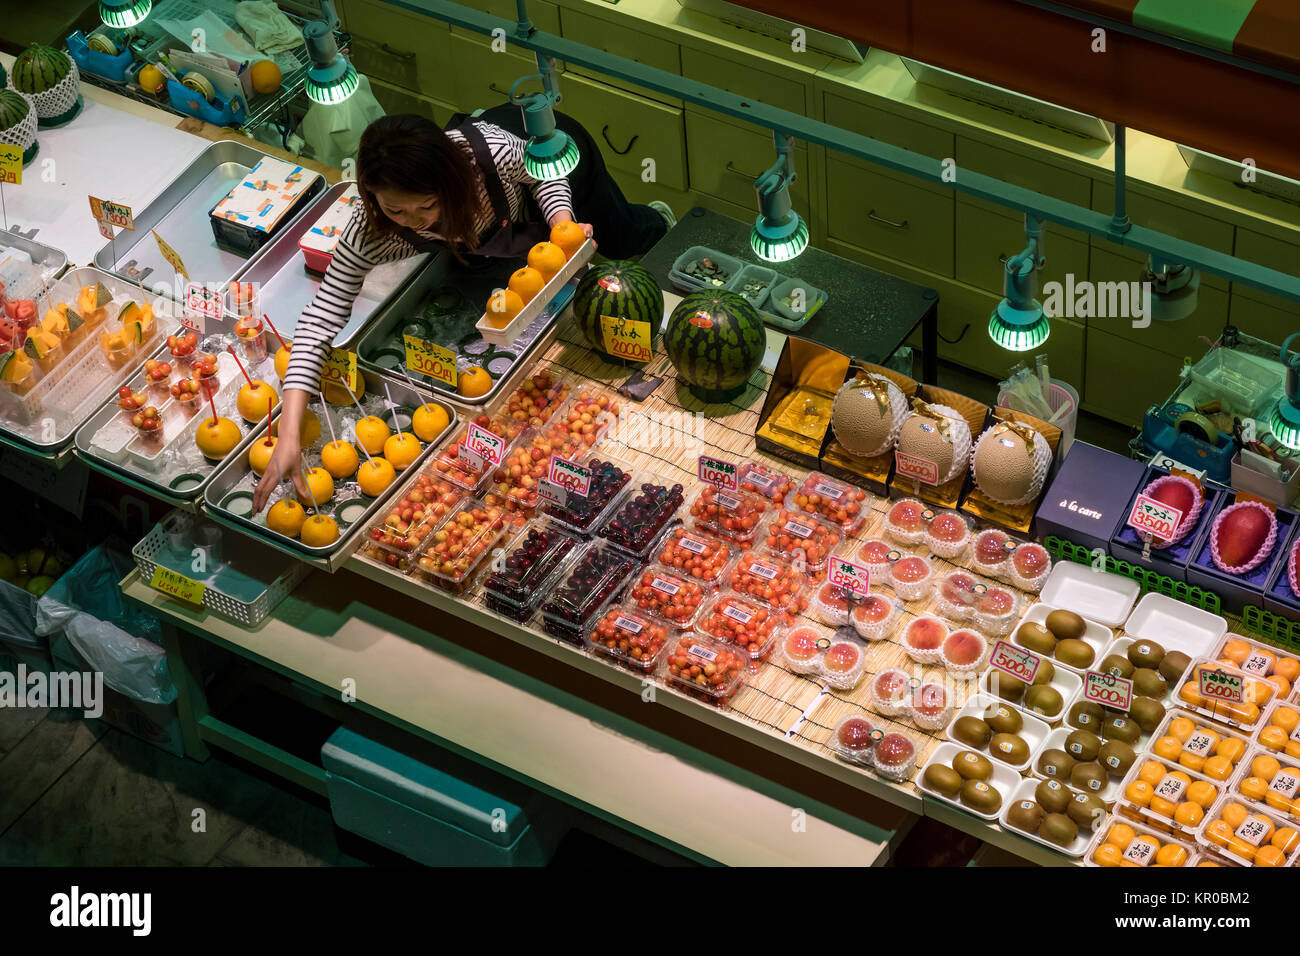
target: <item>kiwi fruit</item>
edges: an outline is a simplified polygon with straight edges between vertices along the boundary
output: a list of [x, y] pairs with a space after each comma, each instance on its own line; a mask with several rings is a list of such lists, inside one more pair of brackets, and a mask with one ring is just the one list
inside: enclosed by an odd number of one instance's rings
[[1157, 670], [1168, 682], [1177, 682], [1186, 671], [1191, 662], [1190, 656], [1179, 651], [1169, 651], [1159, 663]]
[[989, 686], [998, 697], [1013, 703], [1019, 702], [1024, 696], [1026, 691], [1026, 684], [1022, 681], [997, 669], [993, 669], [988, 676]]
[[1139, 695], [1156, 699], [1163, 699], [1168, 691], [1168, 684], [1166, 680], [1158, 671], [1145, 667], [1140, 667], [1135, 670], [1132, 678], [1134, 692]]
[[1031, 833], [1037, 833], [1046, 815], [1044, 808], [1034, 801], [1030, 800], [1017, 801], [1007, 812], [1007, 822], [1012, 828]]
[[1055, 679], [1055, 669], [1052, 662], [1042, 658], [1031, 685], [1040, 685], [1049, 684]]
[[1086, 792], [1099, 792], [1107, 785], [1107, 771], [1098, 762], [1076, 762], [1070, 773], [1069, 782], [1075, 789]]
[[1069, 734], [1065, 742], [1065, 750], [1078, 761], [1091, 761], [1096, 759], [1102, 745], [1101, 739], [1095, 734], [1086, 730], [1076, 730]]
[[987, 814], [994, 814], [1000, 810], [1002, 802], [1002, 797], [998, 790], [991, 786], [986, 781], [968, 779], [962, 784], [959, 795], [960, 802], [978, 813]]
[[963, 778], [954, 770], [950, 767], [936, 763], [926, 768], [923, 777], [923, 782], [926, 787], [948, 798], [956, 798], [963, 784]]
[[986, 757], [973, 751], [967, 750], [959, 753], [952, 758], [952, 767], [963, 779], [972, 780], [987, 781], [992, 777], [993, 771], [992, 763]]
[[1117, 740], [1131, 745], [1137, 741], [1141, 734], [1141, 728], [1135, 720], [1124, 714], [1110, 714], [1104, 719], [1100, 734], [1108, 740]]
[[1072, 798], [1072, 792], [1059, 779], [1051, 778], [1039, 782], [1034, 793], [1035, 799], [1047, 813], [1065, 813]]
[[988, 723], [976, 717], [970, 716], [962, 716], [954, 722], [951, 732], [953, 737], [970, 747], [978, 749], [982, 749], [987, 746], [993, 733]]
[[1028, 708], [1053, 719], [1060, 713], [1063, 706], [1063, 701], [1060, 693], [1055, 688], [1044, 685], [1036, 685], [1029, 688], [1025, 695], [1025, 703]]
[[1070, 709], [1067, 719], [1067, 723], [1076, 728], [1098, 733], [1105, 717], [1101, 706], [1091, 701], [1077, 701]]
[[1108, 741], [1101, 747], [1098, 756], [1100, 762], [1112, 776], [1121, 777], [1127, 773], [1136, 759], [1136, 754], [1131, 746], [1121, 740], [1112, 739]]
[[1027, 761], [1030, 752], [1027, 742], [1018, 735], [1007, 733], [999, 733], [993, 737], [989, 746], [990, 753], [1010, 764], [1019, 765]]
[[1015, 636], [1015, 643], [1028, 650], [1037, 654], [1050, 655], [1054, 652], [1057, 642], [1056, 637], [1041, 624], [1030, 622], [1026, 622], [1019, 626]]
[[1070, 846], [1078, 836], [1078, 828], [1075, 822], [1066, 815], [1058, 813], [1050, 813], [1044, 819], [1037, 832], [1038, 836], [1050, 843], [1064, 847]]
[[990, 704], [983, 716], [983, 720], [994, 733], [1003, 733], [1018, 734], [1023, 728], [1023, 718], [1017, 710], [1003, 704]]
[[1138, 639], [1127, 648], [1127, 657], [1135, 668], [1155, 669], [1166, 655], [1165, 649], [1159, 643], [1146, 639]]
[[1089, 792], [1073, 794], [1071, 800], [1065, 812], [1071, 820], [1079, 826], [1090, 831], [1094, 830], [1098, 824], [1106, 816], [1106, 808], [1104, 803], [1097, 794]]
[[1081, 669], [1089, 668], [1095, 659], [1095, 650], [1084, 641], [1072, 638], [1068, 638], [1060, 641], [1057, 645], [1055, 653], [1056, 659], [1069, 666]]
[[1104, 658], [1097, 669], [1103, 673], [1126, 678], [1130, 678], [1135, 669], [1127, 657], [1115, 653]]
[[1149, 734], [1153, 733], [1165, 716], [1166, 712], [1164, 705], [1159, 701], [1149, 697], [1135, 696], [1130, 705], [1129, 715], [1138, 725], [1142, 731]]
[[1082, 617], [1076, 613], [1066, 610], [1054, 610], [1049, 613], [1045, 620], [1045, 626], [1057, 640], [1080, 639], [1086, 630], [1086, 623]]
[[1038, 772], [1046, 777], [1064, 780], [1068, 779], [1077, 761], [1063, 750], [1056, 748], [1049, 748], [1041, 752], [1037, 764]]

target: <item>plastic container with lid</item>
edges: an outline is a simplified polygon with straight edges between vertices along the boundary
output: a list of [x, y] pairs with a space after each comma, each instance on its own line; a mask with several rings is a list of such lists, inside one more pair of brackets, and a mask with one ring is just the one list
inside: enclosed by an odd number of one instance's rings
[[620, 593], [629, 576], [638, 568], [638, 562], [627, 554], [603, 542], [588, 542], [571, 553], [560, 573], [564, 583], [550, 589], [549, 597], [541, 605], [544, 631], [581, 647], [584, 642], [584, 628], [600, 607]]
[[1288, 866], [1294, 864], [1298, 856], [1292, 820], [1270, 809], [1248, 804], [1226, 793], [1205, 815], [1205, 820], [1195, 837], [1198, 844], [1243, 866]]
[[[588, 443], [586, 439], [593, 436], [573, 435], [563, 432], [551, 435], [552, 428], [543, 430], [531, 429], [524, 432], [506, 454], [502, 462], [493, 472], [489, 488], [504, 498], [511, 507], [527, 511], [535, 509], [538, 503], [540, 482], [548, 477], [552, 456], [582, 463], [590, 458], [593, 445]], [[604, 420], [598, 424], [594, 436], [598, 442], [613, 419], [603, 415]]]
[[872, 750], [872, 766], [875, 771], [888, 779], [899, 781], [909, 778], [915, 770], [918, 747], [915, 739], [908, 735], [896, 732], [890, 732], [883, 735]]
[[1279, 696], [1288, 696], [1300, 676], [1300, 659], [1277, 648], [1229, 631], [1223, 636], [1210, 656], [1238, 667], [1244, 672], [1268, 679], [1279, 686]]
[[[880, 671], [871, 681], [870, 692], [872, 708], [884, 716], [899, 716], [907, 713], [909, 697], [914, 689], [913, 676], [901, 668], [893, 667]], [[919, 680], [914, 683], [919, 686]]]
[[848, 762], [868, 767], [872, 765], [871, 752], [875, 745], [883, 736], [883, 731], [877, 728], [874, 721], [866, 714], [850, 714], [841, 719], [833, 729], [827, 744], [837, 755]]
[[1232, 777], [1253, 745], [1249, 738], [1227, 726], [1184, 710], [1170, 708], [1147, 742], [1147, 747], [1153, 755], [1166, 761], [1205, 775], [1216, 781], [1223, 781]]
[[699, 582], [682, 576], [670, 569], [658, 564], [647, 566], [632, 582], [627, 593], [627, 603], [638, 608], [642, 612], [676, 630], [689, 630], [694, 624], [705, 599], [705, 589]]
[[468, 493], [431, 470], [419, 475], [414, 482], [406, 487], [401, 499], [392, 505], [382, 522], [371, 527], [368, 533], [370, 547], [384, 555], [379, 559], [404, 572], [412, 570], [422, 547], [432, 532]]
[[849, 690], [856, 687], [865, 671], [866, 659], [866, 648], [855, 639], [838, 638], [833, 640], [822, 657], [820, 671], [821, 676], [831, 686], [841, 690]]
[[660, 674], [670, 688], [680, 690], [705, 703], [725, 708], [743, 685], [750, 658], [738, 648], [708, 640], [692, 633], [680, 636], [673, 642], [661, 668]]
[[459, 503], [443, 523], [427, 538], [418, 561], [418, 572], [437, 586], [454, 593], [461, 593], [468, 589], [478, 568], [507, 531], [506, 515], [504, 509], [486, 504], [478, 498], [468, 498]]
[[743, 648], [753, 661], [764, 659], [791, 624], [790, 616], [732, 594], [717, 594], [703, 607], [695, 624], [696, 631], [713, 640]]
[[485, 601], [489, 609], [520, 622], [527, 621], [545, 596], [568, 555], [583, 544], [582, 538], [574, 532], [541, 519], [533, 519], [517, 532], [505, 546], [503, 555], [484, 578]]
[[738, 475], [738, 489], [765, 497], [774, 502], [782, 503], [789, 492], [797, 486], [793, 478], [784, 472], [762, 463], [754, 461], [747, 461], [741, 465]]
[[1300, 705], [1291, 702], [1277, 701], [1266, 712], [1263, 719], [1259, 722], [1255, 740], [1261, 748], [1300, 760]]
[[841, 534], [837, 526], [807, 514], [795, 512], [782, 508], [774, 514], [763, 530], [761, 551], [797, 566], [802, 562], [805, 573], [814, 578], [818, 577], [824, 572], [831, 554], [841, 541]]
[[1213, 780], [1182, 765], [1169, 762], [1146, 752], [1138, 756], [1121, 782], [1118, 791], [1117, 806], [1126, 807], [1130, 813], [1150, 823], [1190, 837], [1200, 828], [1206, 813], [1224, 792], [1222, 781]]
[[811, 472], [801, 484], [787, 495], [785, 503], [787, 508], [823, 518], [839, 527], [846, 536], [853, 536], [865, 525], [870, 506], [869, 496], [863, 489], [839, 481], [821, 472]]
[[592, 455], [581, 462], [592, 474], [587, 495], [566, 494], [564, 503], [545, 502], [539, 505], [538, 512], [552, 521], [585, 535], [592, 535], [600, 530], [632, 488], [639, 484], [640, 472], [627, 462], [607, 455]]
[[631, 484], [629, 490], [597, 535], [638, 558], [646, 558], [671, 524], [676, 520], [684, 501], [684, 485], [647, 473], [641, 482]]
[[1177, 867], [1193, 866], [1198, 855], [1191, 843], [1134, 820], [1115, 814], [1092, 835], [1083, 855], [1084, 866], [1109, 867], [1130, 866], [1145, 867], [1159, 864]]
[[1229, 785], [1228, 790], [1239, 798], [1256, 806], [1262, 806], [1275, 813], [1300, 821], [1300, 761], [1255, 747], [1243, 760], [1243, 765]]
[[734, 559], [724, 578], [727, 584], [733, 591], [778, 610], [796, 614], [807, 610], [809, 602], [803, 577], [788, 564], [773, 558], [746, 552]]
[[659, 666], [670, 640], [670, 629], [661, 622], [628, 605], [610, 604], [586, 632], [587, 647], [596, 655], [608, 658], [624, 668], [641, 673], [649, 673]]
[[[1175, 703], [1179, 706], [1251, 733], [1261, 721], [1264, 709], [1278, 696], [1278, 686], [1267, 679], [1249, 674], [1239, 669], [1215, 660], [1202, 658], [1193, 661], [1179, 683], [1174, 695]], [[1203, 670], [1220, 673], [1231, 682], [1240, 680], [1244, 698], [1241, 702], [1208, 699], [1200, 693], [1200, 674]]]
[[690, 504], [689, 513], [697, 530], [714, 535], [742, 545], [749, 545], [756, 538], [764, 513], [769, 509], [769, 501], [762, 496], [743, 491], [723, 491], [711, 485], [704, 485]]
[[682, 575], [706, 584], [717, 584], [721, 579], [731, 558], [731, 548], [725, 540], [680, 525], [671, 529], [660, 542], [657, 553], [658, 562]]

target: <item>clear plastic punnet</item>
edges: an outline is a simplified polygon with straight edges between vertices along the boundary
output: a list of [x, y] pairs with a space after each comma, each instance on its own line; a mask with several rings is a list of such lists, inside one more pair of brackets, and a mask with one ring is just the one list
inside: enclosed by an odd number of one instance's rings
[[673, 642], [661, 669], [661, 675], [669, 687], [682, 691], [703, 702], [720, 707], [726, 707], [743, 685], [750, 659], [748, 654], [740, 652], [738, 648], [710, 641], [694, 634], [684, 634]]
[[870, 500], [867, 492], [860, 488], [837, 480], [820, 472], [811, 472], [802, 483], [788, 494], [785, 503], [787, 508], [820, 517], [838, 526], [845, 535], [853, 536], [863, 527], [870, 509]]
[[751, 552], [744, 552], [735, 559], [725, 577], [726, 584], [737, 593], [778, 610], [796, 614], [807, 610], [809, 603], [804, 576], [795, 571], [793, 567], [780, 560], [755, 554]]
[[582, 538], [573, 532], [541, 519], [533, 519], [517, 532], [505, 546], [484, 579], [485, 602], [491, 610], [521, 622], [528, 620], [546, 595], [550, 585], [569, 555], [583, 544]]
[[798, 513], [782, 508], [775, 513], [764, 529], [761, 551], [791, 563], [802, 562], [806, 573], [814, 579], [824, 572], [831, 554], [841, 541], [841, 533], [837, 526], [804, 513]]
[[783, 471], [755, 461], [748, 461], [741, 466], [738, 477], [738, 483], [740, 490], [760, 495], [778, 503], [783, 502], [786, 496], [796, 485], [794, 479]]
[[693, 626], [706, 597], [705, 588], [698, 582], [680, 575], [662, 565], [654, 564], [643, 569], [629, 587], [627, 601], [638, 609], [675, 630], [687, 630]]
[[623, 460], [605, 455], [593, 454], [580, 463], [592, 472], [587, 496], [566, 493], [563, 503], [547, 501], [539, 504], [538, 513], [583, 535], [592, 535], [599, 531], [632, 488], [637, 486], [641, 480], [639, 471]]
[[486, 504], [478, 498], [468, 498], [459, 503], [443, 523], [424, 542], [417, 564], [419, 572], [433, 584], [454, 593], [461, 593], [468, 589], [480, 565], [507, 531], [506, 513], [502, 508]]
[[381, 522], [372, 526], [368, 531], [370, 554], [394, 567], [405, 572], [413, 569], [421, 548], [434, 530], [467, 495], [464, 491], [430, 469], [416, 478], [398, 501], [394, 503]]
[[791, 618], [786, 614], [733, 594], [723, 593], [714, 596], [702, 609], [695, 625], [696, 631], [715, 641], [736, 646], [745, 650], [753, 661], [764, 659], [791, 624]]
[[731, 556], [731, 547], [725, 540], [680, 525], [670, 530], [661, 541], [657, 550], [657, 562], [684, 576], [709, 585], [715, 585], [721, 580]]
[[620, 666], [639, 673], [650, 673], [658, 666], [668, 646], [672, 632], [664, 623], [626, 604], [611, 604], [595, 620], [587, 632], [587, 646], [595, 654], [612, 660]]
[[827, 745], [838, 755], [848, 762], [870, 767], [872, 749], [883, 736], [883, 732], [876, 728], [875, 723], [869, 716], [862, 714], [851, 714], [839, 720], [832, 733]]
[[723, 491], [711, 485], [704, 485], [690, 504], [689, 513], [696, 529], [728, 540], [744, 546], [753, 542], [757, 536], [764, 515], [770, 504], [767, 498], [744, 491]]
[[562, 570], [563, 583], [551, 589], [548, 597], [541, 606], [544, 631], [578, 646], [584, 645], [584, 628], [601, 606], [621, 592], [628, 578], [640, 566], [638, 561], [625, 553], [603, 542], [587, 542], [582, 548], [571, 554]]
[[684, 502], [684, 485], [653, 474], [644, 474], [640, 483], [632, 485], [626, 496], [598, 533], [603, 538], [638, 558], [646, 558], [670, 524], [676, 520]]

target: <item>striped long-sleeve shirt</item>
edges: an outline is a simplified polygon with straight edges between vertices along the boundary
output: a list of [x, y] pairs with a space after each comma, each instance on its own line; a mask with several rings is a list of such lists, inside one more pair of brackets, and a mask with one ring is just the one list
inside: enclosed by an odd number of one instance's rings
[[[299, 318], [294, 332], [290, 363], [285, 377], [284, 388], [318, 392], [325, 358], [335, 336], [347, 324], [354, 303], [370, 270], [378, 264], [416, 255], [418, 251], [404, 238], [396, 234], [378, 235], [368, 229], [363, 205], [359, 203], [340, 237], [318, 292]], [[509, 203], [512, 220], [517, 219], [523, 206], [523, 187], [528, 187], [547, 221], [557, 213], [573, 208], [568, 180], [540, 182], [527, 173], [523, 164], [525, 141], [493, 124], [477, 124], [486, 142]], [[473, 223], [480, 237], [498, 225], [482, 175], [478, 176], [478, 209]], [[455, 129], [446, 133], [474, 161], [473, 153], [464, 136]], [[437, 232], [423, 232], [423, 236], [436, 240], [442, 238]]]

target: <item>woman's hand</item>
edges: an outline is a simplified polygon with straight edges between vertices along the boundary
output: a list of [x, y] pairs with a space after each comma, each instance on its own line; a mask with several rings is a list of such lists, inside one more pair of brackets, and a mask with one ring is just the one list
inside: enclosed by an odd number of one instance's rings
[[302, 472], [300, 447], [297, 434], [278, 437], [275, 449], [263, 475], [255, 488], [253, 500], [253, 511], [258, 514], [264, 509], [271, 496], [284, 477], [290, 477], [301, 499], [309, 501], [311, 500]]

